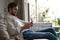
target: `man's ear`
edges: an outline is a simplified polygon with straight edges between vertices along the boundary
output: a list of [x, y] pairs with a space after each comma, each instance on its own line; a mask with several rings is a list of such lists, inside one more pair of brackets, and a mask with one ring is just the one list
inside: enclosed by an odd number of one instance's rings
[[11, 11], [11, 8], [9, 8], [9, 11]]

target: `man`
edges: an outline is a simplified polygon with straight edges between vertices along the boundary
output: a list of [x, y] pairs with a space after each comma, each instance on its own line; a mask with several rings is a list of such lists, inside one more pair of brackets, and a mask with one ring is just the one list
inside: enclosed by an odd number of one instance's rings
[[[16, 17], [18, 11], [18, 7], [17, 3], [12, 2], [12, 4], [11, 2], [8, 6], [8, 13], [9, 14], [5, 15], [5, 19], [7, 27], [8, 35], [9, 33], [10, 38], [14, 39], [15, 37], [15, 40], [20, 40], [18, 39], [23, 40], [23, 37], [21, 31], [25, 29], [28, 29], [32, 24], [30, 22], [26, 22], [21, 20]], [[21, 36], [18, 36], [19, 35]]]
[[[14, 40], [23, 40], [23, 36], [24, 36], [24, 38], [27, 38], [27, 40], [31, 40], [35, 38], [46, 38], [50, 40], [57, 40], [56, 35], [53, 29], [49, 28], [50, 29], [40, 30], [40, 31], [33, 31], [28, 29], [29, 29], [33, 24], [31, 22], [26, 22], [19, 19], [16, 17], [16, 15], [18, 11], [18, 5], [16, 3], [13, 2], [8, 5], [8, 14], [7, 15], [5, 15], [5, 18], [4, 18], [5, 24], [4, 25], [6, 25], [4, 26], [6, 28], [6, 33], [5, 34], [6, 36], [4, 36], [4, 37], [6, 40], [14, 39]], [[22, 31], [23, 31], [23, 36], [22, 36]], [[3, 36], [2, 39], [3, 39]], [[6, 27], [5, 26], [6, 26]], [[3, 32], [4, 33], [4, 32]], [[8, 36], [7, 36], [8, 35]]]

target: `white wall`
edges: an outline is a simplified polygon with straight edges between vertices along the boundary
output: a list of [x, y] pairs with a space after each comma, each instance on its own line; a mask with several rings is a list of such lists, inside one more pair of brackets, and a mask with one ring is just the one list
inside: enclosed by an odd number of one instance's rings
[[0, 0], [0, 13], [4, 13], [4, 0]]
[[6, 13], [4, 11], [5, 7], [7, 9], [8, 2], [9, 3], [15, 1], [13, 0], [0, 0], [0, 13]]

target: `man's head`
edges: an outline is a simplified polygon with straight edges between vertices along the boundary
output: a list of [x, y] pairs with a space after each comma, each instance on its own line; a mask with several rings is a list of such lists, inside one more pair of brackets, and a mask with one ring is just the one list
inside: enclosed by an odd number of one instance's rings
[[16, 15], [18, 10], [18, 6], [17, 3], [12, 2], [8, 4], [8, 13], [9, 11], [12, 15]]

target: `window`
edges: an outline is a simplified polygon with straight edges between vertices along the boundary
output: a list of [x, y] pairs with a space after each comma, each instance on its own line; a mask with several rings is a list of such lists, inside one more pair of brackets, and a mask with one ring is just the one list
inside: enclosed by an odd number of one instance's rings
[[58, 23], [58, 18], [60, 18], [60, 7], [59, 3], [60, 5], [60, 0], [27, 0], [27, 1], [29, 4], [29, 8], [30, 20], [32, 17], [33, 22], [50, 22], [54, 24], [55, 25], [59, 24]]

